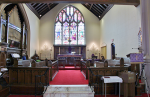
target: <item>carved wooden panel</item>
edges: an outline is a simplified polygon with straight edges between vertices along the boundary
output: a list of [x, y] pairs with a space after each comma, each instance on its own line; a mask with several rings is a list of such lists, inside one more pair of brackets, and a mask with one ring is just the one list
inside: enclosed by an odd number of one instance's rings
[[25, 73], [25, 80], [26, 78], [25, 83], [25, 84], [29, 84], [32, 83], [32, 70], [26, 70]]
[[25, 82], [25, 70], [20, 69], [19, 71], [18, 69], [18, 83], [20, 84], [24, 84]]

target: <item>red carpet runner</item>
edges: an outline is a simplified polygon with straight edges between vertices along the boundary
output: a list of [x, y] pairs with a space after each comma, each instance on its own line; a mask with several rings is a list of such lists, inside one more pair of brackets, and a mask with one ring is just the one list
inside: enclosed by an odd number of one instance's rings
[[80, 70], [59, 70], [59, 71], [53, 80], [53, 81], [50, 82], [50, 85], [77, 85], [84, 84], [88, 84], [88, 79], [87, 81], [83, 75]]

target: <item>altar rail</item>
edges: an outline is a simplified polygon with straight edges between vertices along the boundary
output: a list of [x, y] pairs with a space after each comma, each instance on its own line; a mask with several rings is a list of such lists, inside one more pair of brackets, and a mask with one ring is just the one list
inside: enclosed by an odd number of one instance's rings
[[86, 68], [90, 66], [90, 61], [81, 61], [81, 70], [85, 75], [86, 79], [88, 79], [88, 68]]
[[57, 60], [52, 62], [50, 61], [48, 62], [48, 66], [51, 67], [50, 72], [50, 80], [51, 82], [57, 73], [58, 71], [58, 61]]

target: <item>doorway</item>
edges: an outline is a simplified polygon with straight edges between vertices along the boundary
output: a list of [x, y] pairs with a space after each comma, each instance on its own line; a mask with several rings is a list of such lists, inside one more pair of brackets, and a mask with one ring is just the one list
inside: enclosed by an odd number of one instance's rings
[[102, 46], [104, 47], [101, 47], [101, 56], [104, 56], [105, 59], [107, 59], [107, 55], [106, 46]]

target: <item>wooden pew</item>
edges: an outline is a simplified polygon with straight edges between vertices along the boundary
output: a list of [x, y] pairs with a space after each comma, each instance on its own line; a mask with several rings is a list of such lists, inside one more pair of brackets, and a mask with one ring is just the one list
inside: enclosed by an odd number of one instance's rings
[[[91, 69], [94, 75], [110, 76], [118, 76], [118, 73], [125, 70], [128, 71], [129, 66], [124, 66], [123, 61], [122, 63], [122, 59], [121, 58], [120, 66], [108, 66], [108, 62], [106, 60], [104, 63], [104, 67], [98, 66], [97, 67], [91, 66], [87, 68]], [[115, 84], [108, 84], [107, 87], [107, 93], [110, 94], [115, 94]], [[92, 83], [91, 80], [94, 79], [93, 82], [94, 84], [96, 81], [96, 77], [92, 78], [91, 77], [92, 74], [91, 73], [90, 71], [88, 75], [89, 75], [89, 83]], [[101, 87], [97, 88], [101, 91]], [[97, 90], [95, 87], [94, 91], [96, 92]]]

